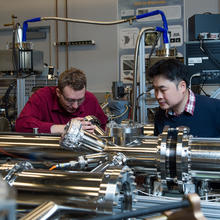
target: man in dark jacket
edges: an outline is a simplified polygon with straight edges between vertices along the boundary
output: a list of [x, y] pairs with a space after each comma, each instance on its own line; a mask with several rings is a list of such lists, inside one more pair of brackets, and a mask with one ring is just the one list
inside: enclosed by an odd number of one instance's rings
[[189, 88], [189, 82], [187, 68], [184, 64], [176, 59], [164, 59], [159, 61], [150, 68], [149, 74], [152, 79], [155, 92], [155, 96], [159, 104], [159, 109], [155, 117], [155, 127], [154, 134], [156, 135], [161, 134], [165, 125], [169, 125], [169, 127], [175, 128], [181, 126], [185, 126], [190, 128], [190, 132], [193, 136], [202, 137], [220, 137], [220, 100], [216, 99], [208, 98], [210, 97], [194, 94]]

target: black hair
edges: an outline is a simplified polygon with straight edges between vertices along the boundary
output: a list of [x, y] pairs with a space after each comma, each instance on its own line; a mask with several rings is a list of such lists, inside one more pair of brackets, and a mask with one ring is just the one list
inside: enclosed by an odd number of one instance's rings
[[149, 75], [152, 79], [156, 76], [162, 75], [162, 76], [171, 81], [176, 81], [177, 83], [183, 80], [183, 81], [187, 82], [186, 83], [187, 88], [189, 85], [189, 76], [187, 68], [182, 62], [177, 59], [171, 58], [167, 59], [162, 59], [154, 64], [149, 70]]

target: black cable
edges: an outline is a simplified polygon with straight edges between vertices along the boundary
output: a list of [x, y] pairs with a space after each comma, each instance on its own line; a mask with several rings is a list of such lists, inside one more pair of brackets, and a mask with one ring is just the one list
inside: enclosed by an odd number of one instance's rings
[[[208, 56], [210, 60], [214, 65], [215, 66], [219, 69], [220, 69], [220, 63], [209, 50], [206, 46], [205, 42], [204, 44], [204, 39], [201, 39], [201, 43], [200, 47], [201, 51], [207, 55], [208, 55]], [[208, 80], [208, 76], [207, 76], [204, 74], [206, 78], [204, 80], [202, 84], [202, 86], [200, 86], [200, 91], [202, 91], [206, 96], [210, 96], [204, 91], [203, 87], [206, 81]]]
[[212, 54], [206, 46], [206, 43], [205, 45], [204, 40], [201, 40], [201, 48], [200, 48], [202, 52], [206, 54], [206, 56], [207, 54], [213, 64], [219, 69], [220, 69], [220, 63], [214, 56], [213, 54], [212, 56]]
[[141, 96], [147, 94], [152, 88], [153, 90], [153, 87], [149, 87], [146, 92], [144, 92], [138, 95], [137, 99], [136, 97], [137, 103], [136, 107], [137, 109], [139, 99]]
[[125, 104], [124, 107], [125, 105], [125, 110], [121, 113], [119, 115], [115, 115], [111, 117], [111, 121], [113, 119], [117, 119], [125, 115], [129, 109], [129, 106]]
[[[17, 82], [17, 78], [16, 80], [12, 81], [8, 87], [3, 97], [2, 96], [2, 100], [5, 110], [5, 115], [8, 120], [9, 120], [9, 121], [11, 125], [11, 117], [10, 119], [8, 111], [10, 106], [9, 98], [11, 90], [13, 89]], [[21, 78], [22, 79], [24, 79], [30, 76], [34, 75], [36, 74], [31, 73]]]
[[152, 86], [148, 88], [147, 91], [140, 94], [138, 96], [136, 99], [138, 103], [140, 97], [143, 95], [147, 94], [149, 91], [153, 89], [153, 86]]
[[174, 204], [174, 202], [161, 206], [157, 207], [159, 206], [148, 207], [148, 209], [145, 208], [139, 209], [135, 211], [131, 211], [123, 213], [119, 213], [111, 216], [104, 216], [96, 218], [93, 218], [93, 220], [119, 220], [134, 217], [144, 216], [153, 214], [158, 213], [160, 213], [169, 210], [183, 208], [188, 207], [190, 204], [188, 200], [182, 200], [184, 201], [176, 202]]
[[161, 32], [157, 32], [156, 40], [155, 40], [153, 45], [149, 54], [148, 63], [148, 67], [150, 67], [150, 60], [153, 53], [157, 44], [159, 39], [161, 36]]
[[[12, 43], [12, 61], [14, 72], [15, 72], [16, 80], [12, 81], [12, 83], [10, 83], [3, 97], [2, 98], [2, 102], [4, 106], [5, 110], [5, 116], [9, 121], [11, 125], [11, 117], [10, 119], [9, 114], [10, 101], [9, 99], [10, 93], [15, 86], [16, 86], [17, 78], [23, 78], [23, 79], [36, 74], [33, 74], [31, 73], [24, 77], [20, 77], [19, 70], [20, 72], [19, 67], [18, 60], [19, 54], [19, 50], [16, 50], [16, 40], [15, 42], [16, 35], [16, 31], [19, 25], [20, 25], [18, 22], [17, 24], [13, 26]], [[15, 106], [17, 105], [14, 105], [14, 113], [15, 111]]]
[[202, 85], [200, 87], [200, 92], [201, 94], [201, 90], [206, 96], [210, 96], [204, 91], [203, 87], [208, 78], [206, 77], [203, 81]]
[[5, 110], [5, 114], [6, 118], [10, 121], [9, 122], [11, 121], [9, 117], [8, 111], [9, 105], [10, 107], [9, 100], [9, 96], [11, 91], [14, 87], [14, 85], [16, 81], [13, 81], [9, 86], [6, 91], [3, 97], [2, 96], [2, 101], [4, 105]]
[[138, 96], [136, 99], [138, 103], [140, 97], [143, 95], [147, 94], [148, 90], [147, 92], [144, 92], [139, 95]]
[[[12, 42], [12, 60], [13, 68], [15, 72], [16, 77], [18, 77], [19, 74], [18, 59], [16, 52], [16, 41], [15, 43], [16, 31], [17, 27], [19, 24], [18, 22], [14, 27], [13, 25]], [[9, 121], [11, 124], [11, 121], [9, 117], [8, 110], [9, 106], [9, 96], [11, 91], [16, 83], [16, 81], [13, 81], [8, 87], [3, 97], [2, 98], [3, 103], [5, 108], [5, 113], [6, 117]]]
[[16, 44], [15, 40], [17, 27], [19, 26], [19, 23], [17, 23], [13, 29], [12, 45], [12, 57], [13, 65], [16, 77], [20, 76], [19, 75], [19, 69], [18, 62], [19, 50], [17, 55], [16, 53]]
[[[161, 35], [161, 32], [156, 32], [157, 34], [156, 38], [149, 54], [147, 66], [150, 67], [150, 60], [153, 53], [157, 44], [159, 39], [160, 39]], [[136, 99], [137, 99], [137, 102], [135, 107], [137, 110], [138, 105], [138, 101], [141, 96], [145, 94], [148, 94], [146, 93], [152, 89], [153, 88], [149, 88], [146, 92], [141, 93]]]

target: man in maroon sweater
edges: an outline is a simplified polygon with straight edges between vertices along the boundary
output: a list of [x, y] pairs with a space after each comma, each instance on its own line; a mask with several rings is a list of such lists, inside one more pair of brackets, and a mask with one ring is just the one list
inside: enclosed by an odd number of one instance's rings
[[71, 118], [76, 118], [82, 122], [82, 128], [91, 132], [93, 131], [95, 126], [88, 122], [83, 119], [85, 116], [92, 115], [99, 119], [102, 128], [105, 129], [107, 121], [107, 117], [104, 113], [100, 106], [96, 97], [91, 93], [86, 90], [86, 86], [87, 82], [85, 74], [79, 69], [72, 68], [64, 72], [60, 76], [58, 82], [58, 86], [45, 87], [37, 90], [30, 98], [23, 109], [18, 118], [16, 122], [15, 128], [17, 132], [33, 132], [33, 128], [38, 128], [38, 133], [56, 133], [61, 134], [64, 130], [66, 124]]

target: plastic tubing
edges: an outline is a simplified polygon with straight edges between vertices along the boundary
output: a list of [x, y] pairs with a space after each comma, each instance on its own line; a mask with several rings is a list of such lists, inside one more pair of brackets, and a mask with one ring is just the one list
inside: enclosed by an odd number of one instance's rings
[[143, 14], [139, 15], [136, 16], [137, 21], [139, 19], [141, 19], [147, 17], [148, 17], [160, 14], [162, 18], [163, 23], [163, 27], [165, 28], [157, 27], [156, 26], [156, 30], [162, 32], [163, 34], [163, 39], [165, 44], [168, 44], [169, 43], [168, 32], [168, 27], [166, 18], [164, 12], [160, 10], [157, 10]]
[[32, 18], [34, 19], [27, 20], [23, 22], [23, 28], [22, 41], [25, 42], [26, 42], [26, 34], [28, 27], [28, 22], [36, 22], [41, 21], [41, 17], [36, 17], [38, 18]]

